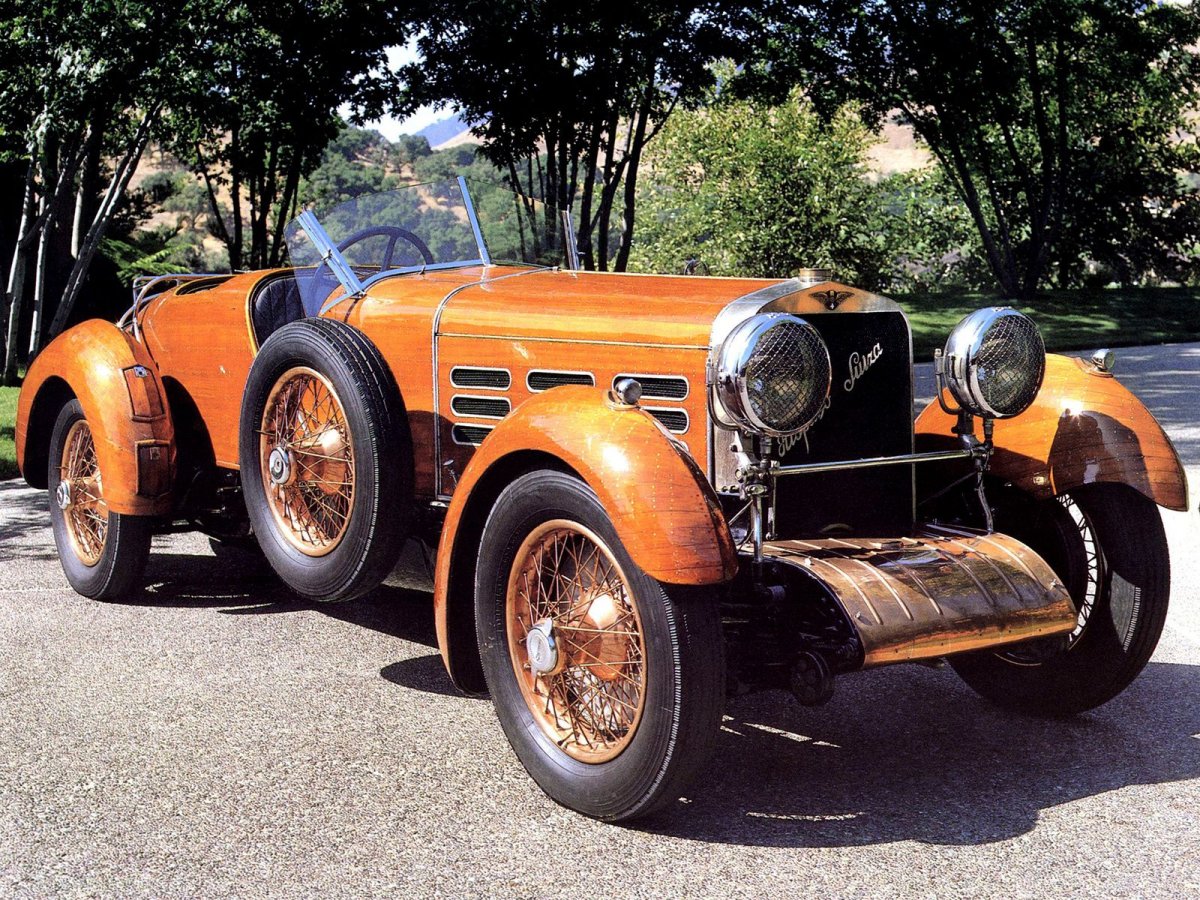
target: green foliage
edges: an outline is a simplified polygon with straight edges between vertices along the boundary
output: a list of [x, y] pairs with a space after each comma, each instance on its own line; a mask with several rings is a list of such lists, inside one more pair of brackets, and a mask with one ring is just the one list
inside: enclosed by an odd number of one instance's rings
[[954, 288], [981, 289], [991, 287], [992, 279], [977, 230], [969, 212], [939, 169], [932, 167], [915, 171], [895, 174], [880, 180], [874, 189], [873, 218], [875, 230], [885, 238], [882, 287], [893, 292], [906, 293]]
[[16, 464], [15, 441], [15, 418], [20, 387], [0, 387], [0, 479], [12, 478], [20, 474]]
[[850, 116], [843, 115], [823, 124], [797, 90], [780, 106], [718, 98], [707, 108], [677, 113], [647, 150], [649, 171], [644, 174], [640, 226], [631, 256], [635, 269], [679, 272], [686, 259], [700, 257], [712, 274], [785, 277], [802, 267], [830, 266], [858, 281], [876, 282], [880, 270], [882, 244], [871, 229], [871, 187], [863, 164], [870, 134]]
[[777, 97], [797, 83], [804, 84], [826, 115], [852, 102], [874, 123], [898, 110], [933, 151], [955, 191], [970, 210], [996, 281], [1006, 295], [1030, 295], [1049, 273], [1058, 284], [1077, 284], [1091, 262], [1109, 268], [1119, 280], [1186, 275], [1197, 263], [1178, 253], [1200, 239], [1200, 198], [1177, 175], [1200, 168], [1193, 126], [1200, 84], [1200, 12], [1194, 4], [1149, 4], [1136, 0], [963, 0], [934, 4], [919, 0], [829, 0], [796, 8], [792, 20], [773, 31], [759, 65], [747, 68], [742, 89]]

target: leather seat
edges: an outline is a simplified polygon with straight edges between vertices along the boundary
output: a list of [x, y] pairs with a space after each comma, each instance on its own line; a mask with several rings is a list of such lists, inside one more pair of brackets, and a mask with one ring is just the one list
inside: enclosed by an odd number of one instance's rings
[[260, 288], [252, 301], [252, 320], [256, 336], [260, 347], [277, 330], [287, 324], [302, 319], [306, 315], [299, 286], [294, 276], [288, 275], [271, 280]]

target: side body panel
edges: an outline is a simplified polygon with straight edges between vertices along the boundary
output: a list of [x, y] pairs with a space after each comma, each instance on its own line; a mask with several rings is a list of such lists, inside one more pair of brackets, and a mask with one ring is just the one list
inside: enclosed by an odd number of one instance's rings
[[670, 583], [698, 585], [723, 583], [737, 571], [737, 552], [714, 491], [685, 449], [642, 409], [613, 405], [598, 388], [562, 386], [529, 399], [489, 435], [464, 471], [448, 510], [437, 554], [434, 601], [439, 644], [450, 675], [461, 685], [467, 665], [457, 657], [473, 654], [474, 561], [483, 520], [500, 490], [519, 472], [550, 464], [568, 466], [595, 491], [633, 560], [654, 578]]
[[[1188, 506], [1186, 475], [1170, 440], [1143, 403], [1110, 374], [1101, 372], [1083, 361], [1058, 355], [1048, 355], [1045, 381], [1034, 405], [1019, 417], [995, 422], [995, 450], [990, 470], [1034, 496], [1048, 498], [1085, 484], [1123, 482], [1163, 507], [1184, 511]], [[920, 415], [915, 426], [921, 449], [932, 449], [942, 445], [957, 445], [958, 440], [950, 432], [955, 420], [944, 413], [935, 399]]]
[[140, 320], [146, 348], [157, 364], [161, 375], [176, 382], [195, 404], [208, 431], [217, 465], [231, 468], [238, 467], [238, 423], [245, 384], [256, 348], [249, 319], [248, 296], [258, 281], [271, 272], [254, 272], [236, 276], [201, 293], [168, 292], [151, 301]]
[[44, 349], [31, 365], [20, 394], [15, 432], [18, 463], [29, 484], [42, 487], [46, 484], [50, 430], [63, 400], [73, 394], [79, 401], [91, 427], [108, 507], [119, 514], [158, 515], [169, 511], [175, 454], [174, 433], [163, 387], [154, 363], [144, 348], [111, 323], [91, 319], [63, 333]]

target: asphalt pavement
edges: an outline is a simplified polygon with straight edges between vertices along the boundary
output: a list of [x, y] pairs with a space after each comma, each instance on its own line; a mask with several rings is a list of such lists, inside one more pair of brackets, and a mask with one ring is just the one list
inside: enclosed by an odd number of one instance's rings
[[[842, 678], [829, 705], [807, 710], [775, 691], [731, 702], [716, 756], [688, 796], [656, 818], [629, 828], [600, 824], [553, 805], [530, 781], [505, 743], [488, 701], [459, 696], [440, 669], [428, 593], [392, 585], [352, 603], [317, 607], [295, 601], [252, 556], [217, 557], [197, 534], [156, 538], [146, 596], [136, 603], [94, 603], [71, 593], [57, 565], [43, 495], [16, 481], [0, 483], [0, 896], [181, 897], [488, 895], [551, 896], [952, 896], [1200, 896], [1200, 522], [1200, 343], [1118, 351], [1118, 375], [1145, 398], [1185, 458], [1193, 486], [1192, 513], [1165, 513], [1174, 566], [1171, 613], [1157, 654], [1139, 680], [1111, 704], [1068, 721], [1033, 719], [1002, 712], [977, 697], [948, 669], [899, 666]], [[933, 393], [924, 367], [918, 392]]]

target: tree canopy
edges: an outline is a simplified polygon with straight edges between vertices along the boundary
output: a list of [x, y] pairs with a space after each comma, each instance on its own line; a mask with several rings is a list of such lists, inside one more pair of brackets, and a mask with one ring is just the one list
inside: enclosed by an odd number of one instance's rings
[[972, 214], [997, 283], [1008, 296], [1029, 296], [1049, 272], [1063, 285], [1076, 279], [1088, 258], [1108, 266], [1120, 277], [1148, 271], [1176, 277], [1195, 264], [1176, 249], [1200, 239], [1197, 195], [1179, 176], [1197, 168], [1197, 145], [1191, 121], [1200, 88], [1200, 61], [1194, 49], [1200, 37], [1200, 12], [1190, 5], [1147, 4], [1136, 0], [955, 0], [936, 4], [918, 0], [830, 0], [798, 8], [774, 33], [742, 83], [746, 90], [778, 97], [800, 82], [827, 114], [853, 102], [872, 124], [894, 113], [917, 131]]

